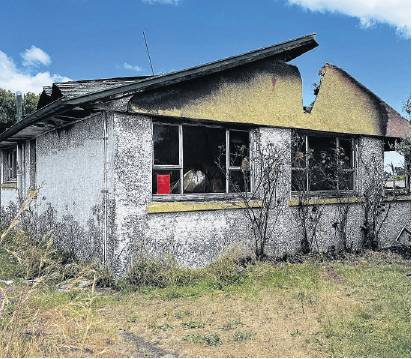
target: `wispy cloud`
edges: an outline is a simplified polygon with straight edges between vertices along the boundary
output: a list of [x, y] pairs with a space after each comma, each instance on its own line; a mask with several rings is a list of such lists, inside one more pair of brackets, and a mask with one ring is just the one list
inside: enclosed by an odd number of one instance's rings
[[136, 65], [133, 65], [126, 62], [123, 63], [123, 68], [127, 70], [129, 70], [137, 72], [141, 72], [143, 70], [140, 66]]
[[369, 27], [377, 23], [385, 23], [395, 27], [399, 34], [410, 37], [411, 25], [411, 16], [410, 18], [411, 9], [410, 0], [287, 0], [288, 4], [300, 6], [308, 10], [315, 12], [335, 12], [358, 18], [362, 27]]
[[35, 73], [29, 72], [17, 67], [12, 58], [2, 51], [0, 49], [0, 88], [1, 88], [13, 91], [31, 92], [40, 93], [43, 86], [52, 84], [54, 82], [69, 81], [71, 78], [57, 74], [52, 74], [48, 71]]
[[141, 0], [143, 3], [151, 5], [158, 5], [156, 4], [163, 5], [173, 5], [177, 6], [181, 1], [182, 0]]
[[27, 49], [22, 53], [21, 52], [21, 56], [23, 60], [23, 65], [25, 66], [50, 65], [51, 61], [50, 56], [43, 50], [35, 46], [31, 46], [31, 48]]

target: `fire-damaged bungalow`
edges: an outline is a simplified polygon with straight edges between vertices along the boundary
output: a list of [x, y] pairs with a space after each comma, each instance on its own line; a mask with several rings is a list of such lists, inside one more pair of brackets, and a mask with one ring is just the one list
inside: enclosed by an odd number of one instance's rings
[[[302, 230], [294, 215], [298, 203], [295, 182], [303, 176], [308, 200], [306, 206], [323, 206], [324, 210], [317, 226], [317, 250], [324, 251], [336, 244], [336, 216], [343, 203], [350, 208], [346, 220], [347, 240], [354, 249], [361, 244], [364, 218], [361, 192], [370, 174], [364, 166], [377, 158], [383, 175], [386, 170], [385, 160], [391, 159], [397, 163], [391, 167], [396, 176], [388, 178], [387, 187], [390, 205], [379, 239], [379, 246], [389, 245], [410, 231], [409, 178], [392, 145], [409, 136], [410, 124], [396, 111], [342, 69], [329, 64], [323, 66], [315, 100], [311, 108], [303, 108], [302, 83], [298, 68], [288, 62], [318, 46], [313, 34], [268, 47], [180, 71], [154, 76], [102, 79], [57, 83], [43, 89], [37, 110], [0, 134], [1, 158], [1, 205], [4, 209], [10, 201], [28, 209], [53, 232], [58, 246], [84, 259], [97, 257], [117, 271], [125, 270], [135, 250], [153, 256], [172, 255], [184, 266], [205, 266], [231, 245], [251, 243], [251, 227], [242, 213], [244, 206], [237, 198], [232, 183], [240, 182], [245, 165], [258, 140], [262, 146], [284, 144], [288, 160], [281, 191], [287, 194], [272, 237], [265, 249], [268, 255], [279, 256], [300, 250]], [[340, 160], [344, 170], [336, 182], [318, 181], [307, 175], [311, 162], [308, 157], [334, 161], [337, 148], [343, 153]], [[231, 160], [233, 147], [244, 149], [242, 158]], [[225, 172], [218, 169], [216, 159], [217, 155], [225, 157]], [[295, 137], [300, 140], [300, 147], [292, 146]], [[259, 198], [254, 198], [253, 206], [260, 207]], [[248, 170], [253, 179], [253, 164]]]

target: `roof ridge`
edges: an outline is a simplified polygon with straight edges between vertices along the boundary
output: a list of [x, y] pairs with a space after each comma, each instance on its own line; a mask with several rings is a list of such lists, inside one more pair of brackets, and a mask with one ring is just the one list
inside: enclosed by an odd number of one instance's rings
[[[111, 86], [106, 89], [101, 89], [88, 93], [76, 94], [72, 97], [61, 97], [50, 103], [47, 103], [36, 111], [29, 115], [0, 134], [0, 142], [19, 133], [23, 129], [52, 114], [74, 106], [78, 106], [88, 102], [99, 101], [109, 101], [156, 88], [163, 87], [229, 70], [241, 66], [273, 57], [277, 57], [278, 61], [283, 61], [287, 62], [318, 46], [314, 33], [255, 50], [178, 71], [165, 74], [164, 75], [151, 77], [130, 83], [117, 86]], [[58, 88], [58, 84], [54, 86]]]
[[[143, 85], [147, 82], [157, 80], [161, 80], [165, 78], [179, 75], [185, 72], [195, 71], [206, 67], [215, 65], [237, 59], [247, 56], [252, 56], [256, 54], [262, 57], [257, 56], [250, 61], [251, 62], [270, 56], [275, 56], [276, 54], [272, 54], [265, 56], [261, 53], [283, 46], [281, 45], [291, 44], [298, 41], [313, 41], [313, 46], [311, 49], [318, 46], [318, 44], [315, 39], [316, 32], [311, 34], [289, 40], [276, 44], [247, 52], [202, 64], [180, 70], [171, 72], [165, 74], [159, 75], [139, 81], [139, 85]], [[132, 85], [120, 85], [122, 86], [114, 87], [112, 90], [118, 90], [122, 88], [126, 88]], [[102, 90], [95, 93], [97, 95], [106, 92], [110, 90]], [[283, 50], [283, 52], [291, 49], [289, 48]], [[78, 99], [79, 99], [85, 96], [79, 96]], [[300, 55], [300, 54], [292, 58], [292, 59]], [[78, 98], [74, 98], [71, 100], [75, 100]], [[307, 50], [303, 52], [310, 51]]]

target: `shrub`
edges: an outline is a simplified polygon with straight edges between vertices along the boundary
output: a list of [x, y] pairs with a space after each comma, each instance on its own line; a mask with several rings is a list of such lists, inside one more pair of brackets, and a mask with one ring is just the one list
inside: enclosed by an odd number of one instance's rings
[[133, 259], [133, 263], [126, 276], [126, 283], [134, 287], [139, 287], [150, 286], [162, 288], [169, 286], [183, 286], [195, 284], [200, 280], [201, 280], [203, 275], [202, 270], [186, 268], [180, 267], [174, 258], [170, 257], [161, 258], [138, 256]]
[[52, 235], [44, 235], [38, 240], [30, 239], [26, 233], [22, 231], [10, 231], [2, 245], [2, 250], [14, 264], [13, 276], [29, 280], [41, 279], [41, 282], [47, 284], [55, 284], [72, 280], [72, 282], [85, 280], [89, 282], [93, 282], [95, 286], [102, 287], [111, 287], [116, 288], [117, 284], [115, 279], [107, 267], [96, 261], [86, 262], [81, 262], [70, 256], [56, 249]]
[[218, 289], [222, 289], [227, 286], [235, 284], [240, 283], [244, 269], [244, 268], [238, 265], [236, 261], [232, 258], [228, 257], [221, 257], [210, 265], [207, 269], [207, 273], [211, 276], [213, 286]]
[[59, 271], [61, 267], [61, 257], [53, 244], [53, 238], [49, 235], [45, 235], [35, 242], [30, 240], [24, 232], [10, 232], [7, 238], [3, 243], [3, 247], [10, 257], [14, 259], [17, 264], [17, 272], [19, 276], [25, 279], [33, 279], [44, 276], [49, 277]]
[[161, 288], [165, 287], [169, 284], [168, 271], [170, 269], [165, 267], [166, 263], [165, 263], [159, 259], [140, 256], [133, 258], [133, 263], [128, 272], [126, 277], [126, 281], [131, 285], [137, 287], [150, 286], [161, 287]]

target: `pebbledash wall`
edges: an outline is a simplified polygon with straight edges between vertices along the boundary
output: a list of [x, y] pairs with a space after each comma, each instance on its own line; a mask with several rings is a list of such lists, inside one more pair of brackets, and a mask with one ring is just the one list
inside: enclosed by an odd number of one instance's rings
[[[194, 267], [207, 265], [232, 245], [251, 245], [251, 235], [249, 226], [242, 213], [242, 209], [220, 209], [211, 202], [210, 210], [173, 211], [162, 213], [153, 213], [149, 209], [152, 204], [152, 117], [109, 111], [97, 114], [68, 128], [50, 132], [37, 137], [36, 174], [37, 200], [32, 203], [32, 209], [43, 217], [43, 221], [55, 223], [54, 230], [58, 245], [84, 259], [96, 257], [102, 260], [105, 258], [114, 271], [121, 273], [126, 270], [134, 254], [139, 253], [156, 256], [173, 255], [181, 264]], [[267, 246], [267, 254], [280, 256], [286, 253], [292, 253], [299, 249], [301, 234], [293, 213], [296, 209], [293, 204], [285, 201], [284, 210], [277, 224], [273, 242]], [[392, 203], [391, 211], [382, 232], [382, 244], [386, 245], [395, 239], [403, 227], [410, 228], [410, 201], [398, 201]], [[338, 212], [336, 204], [327, 204], [324, 209], [318, 229], [319, 250], [324, 251], [333, 245], [337, 245], [338, 237], [332, 224], [337, 220]], [[348, 240], [356, 247], [362, 238], [361, 227], [363, 220], [361, 205], [353, 202], [348, 219]], [[271, 127], [254, 127], [259, 131], [263, 146], [269, 142], [279, 145], [291, 142], [291, 130]], [[376, 137], [359, 137], [361, 154], [366, 164], [374, 152], [383, 162], [382, 141]], [[367, 178], [364, 170], [360, 165], [357, 170], [357, 188], [361, 188]], [[290, 170], [286, 170], [284, 191], [290, 198]], [[5, 190], [2, 189], [2, 205], [5, 205]], [[21, 181], [26, 185], [22, 193], [27, 193], [28, 181]], [[26, 177], [30, 169], [25, 167]]]
[[[131, 248], [155, 255], [172, 254], [183, 264], [190, 266], [201, 266], [209, 263], [223, 252], [226, 247], [238, 244], [251, 245], [251, 235], [249, 226], [240, 209], [223, 209], [159, 213], [147, 213], [152, 201], [151, 185], [152, 151], [151, 118], [143, 116], [116, 114], [114, 118], [114, 129], [116, 148], [114, 172], [114, 196], [116, 203], [116, 221], [118, 242], [122, 248]], [[287, 253], [292, 253], [299, 249], [301, 235], [299, 226], [293, 214], [296, 208], [285, 200], [284, 210], [277, 224], [273, 242], [269, 244], [267, 250], [270, 255], [281, 256]], [[404, 226], [410, 229], [410, 201], [394, 201], [382, 233], [382, 245], [386, 245], [395, 239]], [[338, 245], [338, 237], [332, 224], [338, 220], [338, 205], [325, 205], [318, 229], [319, 250], [324, 251], [333, 245]], [[357, 249], [362, 237], [361, 227], [364, 219], [360, 203], [352, 203], [348, 220], [348, 240]], [[281, 146], [291, 143], [291, 129], [262, 127], [258, 129], [263, 146], [269, 142]], [[364, 163], [368, 163], [374, 154], [383, 161], [382, 140], [371, 137], [359, 137], [359, 147]], [[367, 179], [365, 169], [359, 166], [357, 170], [357, 189], [361, 188]], [[290, 199], [290, 166], [285, 172], [284, 190]], [[133, 253], [130, 249], [125, 253]], [[126, 255], [125, 262], [129, 261]]]

